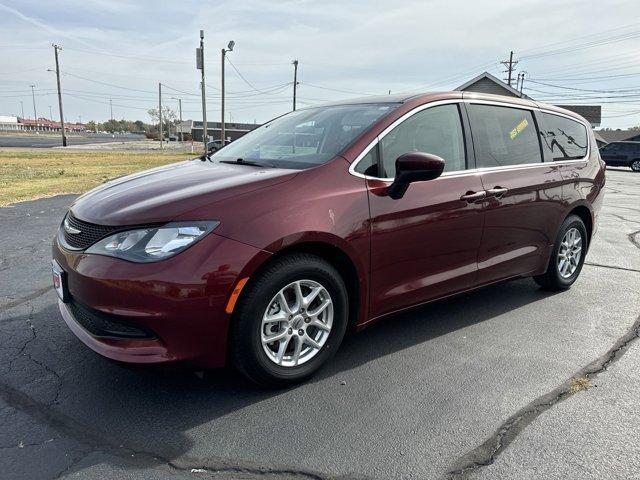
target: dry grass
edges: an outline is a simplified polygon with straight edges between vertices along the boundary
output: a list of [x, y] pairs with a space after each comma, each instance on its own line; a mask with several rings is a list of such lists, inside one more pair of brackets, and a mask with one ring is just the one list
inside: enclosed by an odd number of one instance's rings
[[0, 151], [0, 206], [5, 206], [12, 203], [63, 194], [82, 193], [104, 182], [120, 176], [193, 157], [193, 154], [177, 153], [154, 153], [66, 151], [56, 150], [31, 151], [6, 150]]
[[574, 393], [587, 390], [592, 387], [590, 380], [585, 376], [579, 377], [571, 379], [571, 392]]

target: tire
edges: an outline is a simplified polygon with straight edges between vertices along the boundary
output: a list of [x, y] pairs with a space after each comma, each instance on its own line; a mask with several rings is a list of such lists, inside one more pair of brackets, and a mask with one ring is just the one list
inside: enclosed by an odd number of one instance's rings
[[[311, 376], [335, 354], [344, 337], [348, 321], [348, 298], [343, 279], [334, 267], [319, 257], [309, 254], [291, 254], [276, 260], [249, 282], [242, 293], [232, 319], [229, 341], [230, 361], [241, 373], [253, 382], [265, 387], [281, 387], [301, 382]], [[264, 335], [268, 338], [285, 335], [282, 339], [263, 344]], [[324, 309], [314, 317], [307, 315], [319, 311], [324, 304]], [[315, 291], [316, 296], [310, 303], [305, 304]], [[266, 324], [262, 322], [265, 317], [269, 318]], [[311, 346], [311, 341], [316, 342], [316, 347]], [[284, 320], [274, 321], [275, 317]], [[299, 300], [301, 294], [305, 300]], [[317, 327], [322, 322], [323, 328]]]
[[[545, 289], [552, 290], [561, 290], [568, 289], [575, 282], [579, 275], [583, 266], [588, 245], [588, 240], [587, 231], [583, 221], [577, 215], [570, 215], [565, 220], [561, 226], [552, 251], [547, 270], [543, 275], [533, 277], [537, 284]], [[572, 236], [577, 239], [579, 234], [579, 257], [576, 261], [577, 252], [577, 240], [572, 244], [571, 239]], [[561, 262], [563, 254], [565, 259], [565, 263]], [[572, 245], [572, 248], [567, 248], [567, 245]]]
[[640, 159], [637, 159], [633, 161], [630, 166], [633, 171], [636, 172], [640, 172]]

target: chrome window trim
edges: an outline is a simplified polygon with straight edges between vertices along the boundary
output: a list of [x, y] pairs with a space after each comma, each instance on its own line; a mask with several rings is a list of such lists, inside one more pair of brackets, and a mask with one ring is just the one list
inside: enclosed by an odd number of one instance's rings
[[549, 114], [567, 118], [581, 124], [585, 127], [587, 135], [587, 154], [581, 159], [545, 162], [543, 157], [541, 162], [515, 165], [492, 167], [485, 167], [447, 172], [443, 173], [441, 177], [466, 175], [492, 171], [499, 171], [509, 169], [513, 169], [532, 168], [553, 165], [560, 165], [587, 162], [591, 153], [591, 137], [589, 134], [590, 125], [583, 121], [572, 116], [541, 107], [530, 107], [508, 102], [503, 102], [475, 99], [451, 99], [449, 100], [441, 100], [421, 105], [406, 113], [387, 127], [367, 145], [350, 165], [348, 171], [353, 176], [369, 180], [387, 181], [391, 182], [395, 179], [392, 177], [377, 177], [363, 174], [355, 171], [357, 165], [370, 151], [374, 147], [392, 130], [401, 123], [412, 116], [428, 108], [449, 104], [459, 104], [463, 103], [472, 104], [479, 104], [499, 106]]

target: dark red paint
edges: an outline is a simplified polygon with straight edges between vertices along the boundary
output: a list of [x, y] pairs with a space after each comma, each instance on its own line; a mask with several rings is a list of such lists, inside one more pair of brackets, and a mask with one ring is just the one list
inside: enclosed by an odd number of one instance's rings
[[[420, 105], [437, 100], [472, 98], [515, 103], [530, 108], [538, 108], [532, 101], [456, 92], [418, 96], [410, 99], [363, 134], [339, 156], [321, 166], [305, 170], [265, 169], [192, 160], [117, 180], [80, 197], [70, 208], [76, 217], [87, 222], [116, 226], [185, 220], [220, 220], [220, 225], [205, 238], [178, 255], [156, 263], [138, 264], [110, 257], [65, 251], [54, 238], [53, 257], [67, 273], [70, 296], [98, 311], [122, 317], [156, 332], [157, 340], [132, 340], [95, 338], [76, 323], [65, 304], [59, 303], [64, 319], [75, 334], [96, 352], [117, 360], [140, 363], [187, 361], [207, 368], [225, 365], [227, 334], [232, 317], [224, 308], [238, 280], [252, 276], [271, 256], [298, 249], [315, 252], [341, 264], [351, 293], [353, 324], [357, 329], [384, 315], [496, 281], [544, 272], [560, 224], [572, 210], [580, 213], [594, 233], [604, 185], [604, 168], [592, 137], [590, 158], [586, 162], [550, 163], [500, 170], [465, 172], [411, 184], [402, 198], [395, 200], [388, 196], [390, 182], [349, 175], [348, 167], [374, 138], [396, 119]], [[494, 188], [498, 193], [478, 197]]]

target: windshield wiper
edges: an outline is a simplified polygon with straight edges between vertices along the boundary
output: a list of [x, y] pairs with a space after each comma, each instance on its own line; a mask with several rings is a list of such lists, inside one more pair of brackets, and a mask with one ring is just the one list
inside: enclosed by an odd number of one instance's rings
[[276, 165], [268, 162], [260, 162], [248, 160], [242, 158], [238, 158], [234, 161], [228, 160], [220, 160], [220, 163], [235, 164], [247, 165], [251, 166], [264, 167], [276, 168]]

